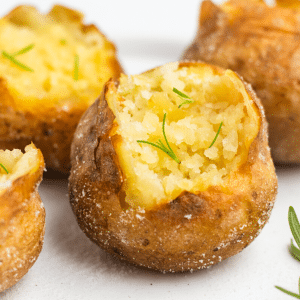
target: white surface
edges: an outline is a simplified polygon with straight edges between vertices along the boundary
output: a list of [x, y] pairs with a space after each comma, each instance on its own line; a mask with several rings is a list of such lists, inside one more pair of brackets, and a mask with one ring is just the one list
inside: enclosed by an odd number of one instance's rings
[[[117, 261], [89, 241], [78, 227], [68, 201], [66, 180], [44, 180], [40, 187], [40, 193], [46, 209], [46, 233], [44, 247], [40, 257], [29, 272], [20, 282], [0, 296], [4, 300], [48, 300], [139, 299], [202, 299], [206, 300], [227, 299], [259, 300], [294, 299], [273, 288], [276, 284], [297, 293], [298, 281], [300, 274], [299, 262], [295, 261], [288, 253], [288, 246], [292, 237], [288, 225], [287, 217], [288, 207], [293, 205], [300, 218], [300, 167], [296, 168], [282, 168], [277, 170], [279, 181], [279, 191], [276, 204], [269, 222], [255, 241], [241, 253], [209, 269], [192, 273], [178, 274], [163, 274], [139, 269]], [[161, 0], [143, 1], [126, 0], [70, 1], [65, 0], [61, 3], [84, 12], [88, 22], [94, 22], [114, 42], [119, 50], [119, 57], [126, 73], [138, 73], [167, 62], [177, 60], [185, 47], [189, 44], [195, 35], [200, 1], [196, 0], [182, 1]], [[18, 1], [1, 1], [1, 14], [5, 14], [16, 5], [22, 4]], [[45, 11], [50, 8], [54, 1], [27, 1]]]

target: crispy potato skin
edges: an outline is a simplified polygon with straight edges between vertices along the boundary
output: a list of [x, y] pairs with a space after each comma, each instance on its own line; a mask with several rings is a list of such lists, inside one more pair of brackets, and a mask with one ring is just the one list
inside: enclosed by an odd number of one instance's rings
[[71, 160], [72, 166], [69, 184], [70, 202], [80, 227], [91, 240], [110, 253], [133, 264], [164, 272], [177, 272], [208, 267], [221, 261], [239, 252], [251, 242], [268, 220], [274, 201], [277, 190], [277, 180], [271, 158], [267, 140], [267, 126], [261, 105], [249, 85], [246, 89], [256, 103], [261, 119], [261, 127], [257, 136], [251, 145], [247, 161], [236, 173], [232, 174], [227, 193], [223, 193], [218, 187], [213, 187], [203, 192], [196, 194], [185, 192], [169, 203], [150, 210], [134, 209], [127, 205], [121, 191], [123, 177], [113, 145], [109, 135], [115, 116], [107, 104], [105, 95], [109, 89], [109, 85], [118, 85], [118, 82], [111, 81], [106, 84], [103, 94], [87, 111], [82, 118], [77, 128], [71, 150]]
[[[20, 110], [15, 103], [14, 96], [10, 91], [5, 78], [0, 78], [0, 149], [7, 149], [12, 150], [16, 148], [23, 148], [32, 142], [41, 150], [44, 156], [47, 167], [65, 174], [69, 173], [70, 169], [70, 150], [71, 144], [76, 127], [82, 115], [89, 106], [89, 104], [75, 101], [67, 112], [59, 104], [51, 106], [39, 107], [38, 109], [27, 111]], [[104, 36], [94, 25], [84, 25], [82, 22], [82, 15], [76, 11], [62, 6], [56, 5], [53, 9], [55, 15], [65, 22], [70, 22], [70, 27], [74, 23], [80, 23], [82, 32], [86, 34], [93, 32], [98, 34]], [[115, 56], [108, 61], [106, 67], [114, 70], [115, 77], [121, 73], [122, 68]], [[4, 17], [9, 20], [11, 16], [22, 15], [23, 10], [23, 6], [19, 6]], [[115, 46], [107, 40], [107, 41], [114, 50]]]
[[38, 186], [42, 178], [44, 167], [44, 159], [39, 149], [39, 165], [37, 169], [13, 181], [11, 186], [7, 188], [0, 196], [0, 292], [4, 291], [16, 283], [27, 273], [38, 257], [43, 246], [45, 227], [45, 210], [38, 192]]
[[230, 17], [225, 11], [208, 0], [203, 0], [199, 20], [199, 26], [197, 34], [191, 45], [183, 54], [181, 59], [194, 60], [200, 60], [234, 70], [250, 83], [263, 104], [269, 126], [269, 142], [274, 162], [280, 164], [300, 164], [300, 145], [298, 140], [300, 136], [300, 113], [299, 109], [300, 103], [300, 52], [299, 35], [300, 25], [298, 12], [278, 7], [269, 7], [262, 1], [248, 1], [232, 0], [228, 1], [236, 10], [234, 17]]
[[14, 101], [5, 85], [1, 85], [6, 81], [0, 79], [0, 87], [1, 99], [4, 97], [10, 100], [0, 103], [0, 149], [7, 149], [12, 150], [18, 148], [23, 148], [27, 145], [32, 142], [38, 146], [44, 154], [47, 167], [65, 173], [69, 172], [70, 166], [70, 147], [75, 129], [80, 118], [87, 106], [77, 107], [73, 107], [72, 111], [66, 112], [60, 107], [53, 107], [39, 113], [19, 111], [14, 105]]

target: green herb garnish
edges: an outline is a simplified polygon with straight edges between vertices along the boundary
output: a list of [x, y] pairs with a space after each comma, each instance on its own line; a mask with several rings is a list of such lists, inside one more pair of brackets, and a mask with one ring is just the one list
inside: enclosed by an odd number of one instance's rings
[[0, 165], [4, 170], [7, 174], [9, 174], [8, 170], [6, 168], [3, 164], [0, 163]]
[[165, 112], [163, 119], [162, 129], [166, 145], [164, 145], [162, 141], [159, 138], [158, 142], [154, 143], [142, 140], [137, 140], [138, 143], [145, 143], [153, 146], [160, 149], [168, 155], [179, 164], [182, 162], [177, 158], [177, 157], [171, 148], [168, 142], [165, 132], [165, 126], [166, 114]]
[[10, 55], [14, 57], [28, 52], [34, 47], [34, 44], [31, 44], [18, 51]]
[[276, 288], [285, 293], [298, 299], [300, 299], [300, 277], [299, 280], [298, 286], [299, 290], [299, 294], [294, 293], [287, 290], [278, 286], [275, 286]]
[[183, 101], [178, 107], [179, 109], [182, 105], [186, 104], [189, 104], [194, 102], [195, 101], [191, 100], [191, 98], [187, 95], [175, 88], [173, 88], [173, 92], [177, 94]]
[[292, 256], [296, 259], [300, 261], [300, 249], [294, 246], [293, 241], [292, 239], [291, 241], [291, 245], [290, 252]]
[[66, 45], [67, 41], [65, 39], [61, 39], [60, 42], [61, 45]]
[[222, 121], [219, 126], [218, 130], [215, 137], [214, 138], [211, 144], [208, 148], [211, 148], [215, 142], [221, 130], [222, 124], [223, 126], [223, 121]]
[[8, 52], [2, 51], [2, 55], [18, 66], [26, 71], [34, 72], [33, 69], [32, 69], [19, 61], [12, 56], [7, 53]]
[[79, 57], [76, 53], [74, 60], [74, 80], [76, 81], [78, 80], [79, 72]]
[[27, 46], [16, 52], [12, 54], [8, 54], [6, 51], [2, 51], [2, 55], [16, 65], [26, 71], [33, 72], [35, 71], [15, 58], [17, 56], [25, 53], [31, 50], [34, 46], [34, 44], [31, 44]]
[[[300, 246], [300, 225], [296, 214], [294, 209], [291, 205], [289, 208], [288, 217], [289, 225], [293, 236], [299, 248]], [[292, 239], [291, 241], [291, 245], [290, 252], [293, 257], [298, 260], [300, 260], [300, 249], [299, 249], [295, 246], [294, 245]], [[296, 294], [278, 286], [275, 286], [276, 288], [285, 293], [298, 299], [300, 299], [300, 277], [299, 280], [299, 284], [298, 282], [299, 290], [299, 294]]]
[[291, 205], [289, 208], [288, 217], [289, 225], [293, 236], [298, 246], [299, 248], [300, 246], [300, 225], [297, 216], [293, 207]]

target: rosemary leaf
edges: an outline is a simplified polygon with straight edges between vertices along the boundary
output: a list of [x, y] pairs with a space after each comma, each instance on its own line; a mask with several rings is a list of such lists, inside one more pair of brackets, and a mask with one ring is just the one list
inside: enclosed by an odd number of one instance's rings
[[66, 45], [67, 42], [66, 39], [61, 39], [60, 42], [61, 45]]
[[182, 92], [175, 88], [173, 88], [173, 92], [177, 94], [179, 96], [183, 98], [190, 99], [192, 99], [190, 97]]
[[187, 100], [185, 100], [185, 101], [181, 103], [178, 107], [178, 108], [182, 108], [180, 107], [184, 105], [184, 104], [188, 104], [193, 103], [193, 101]]
[[292, 256], [296, 259], [300, 261], [300, 249], [298, 249], [298, 248], [294, 246], [293, 241], [292, 239], [291, 241], [291, 245], [290, 252]]
[[28, 52], [34, 47], [34, 44], [31, 44], [18, 51], [10, 55], [14, 57]]
[[291, 205], [289, 208], [288, 217], [289, 225], [293, 236], [298, 246], [299, 248], [300, 246], [300, 225], [297, 216], [293, 207]]
[[189, 104], [194, 102], [195, 101], [191, 100], [191, 98], [187, 95], [175, 88], [173, 88], [173, 92], [177, 94], [183, 101], [178, 107], [179, 108], [185, 104]]
[[76, 53], [74, 60], [74, 80], [77, 81], [79, 76], [79, 57]]
[[18, 60], [16, 59], [12, 56], [7, 53], [8, 52], [2, 51], [2, 55], [16, 65], [26, 71], [33, 72], [34, 72], [34, 70], [22, 63]]
[[167, 145], [171, 152], [173, 152], [168, 142], [165, 132], [165, 125], [166, 117], [166, 113], [165, 113], [163, 118], [163, 122], [162, 127], [163, 135]]
[[8, 170], [6, 168], [3, 164], [0, 163], [0, 165], [4, 170], [7, 174], [9, 174]]
[[157, 145], [159, 145], [164, 148], [165, 148], [165, 146], [161, 140], [159, 139], [157, 143]]
[[163, 144], [163, 142], [159, 139], [157, 143], [154, 143], [142, 140], [137, 140], [138, 143], [143, 143], [151, 145], [163, 151], [164, 152], [179, 164], [181, 163], [181, 162], [173, 151], [168, 142], [165, 132], [165, 128], [166, 112], [164, 115], [162, 127], [163, 135], [167, 146]]
[[208, 148], [211, 148], [214, 144], [217, 139], [218, 136], [221, 130], [221, 128], [223, 124], [223, 122], [221, 122], [219, 126], [218, 130], [215, 137], [214, 138], [211, 144]]
[[178, 107], [179, 108], [185, 104], [189, 104], [194, 102], [191, 100], [185, 100], [185, 101], [181, 103]]
[[172, 155], [171, 157], [179, 164], [181, 163], [179, 159], [178, 159], [173, 151], [170, 146], [167, 139], [165, 132], [165, 126], [166, 116], [166, 112], [164, 115], [162, 129], [165, 141]]
[[285, 293], [298, 299], [300, 299], [300, 295], [295, 293], [293, 293], [285, 289], [278, 286], [276, 286], [274, 287]]
[[138, 143], [143, 143], [148, 144], [157, 148], [165, 152], [166, 152], [164, 147], [160, 146], [157, 142], [157, 144], [147, 141], [141, 140], [137, 140]]

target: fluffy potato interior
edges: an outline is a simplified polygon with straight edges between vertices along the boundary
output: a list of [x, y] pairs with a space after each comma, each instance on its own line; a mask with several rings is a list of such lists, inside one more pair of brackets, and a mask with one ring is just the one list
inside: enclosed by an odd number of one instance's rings
[[[124, 183], [124, 189], [126, 193], [126, 201], [132, 206], [139, 206], [149, 209], [161, 204], [170, 202], [184, 191], [195, 193], [206, 190], [210, 186], [226, 186], [226, 180], [231, 172], [236, 170], [247, 158], [249, 148], [251, 143], [258, 133], [260, 122], [258, 110], [245, 89], [243, 84], [236, 74], [228, 70], [221, 75], [210, 66], [201, 64], [190, 66], [180, 66], [176, 63], [171, 63], [146, 73], [134, 76], [121, 76], [120, 85], [110, 89], [107, 93], [107, 100], [116, 117], [114, 127], [111, 133], [113, 143], [125, 178]], [[177, 162], [163, 151], [149, 144], [136, 141], [141, 140], [156, 143], [160, 140], [166, 146], [162, 128], [164, 113], [166, 117], [164, 130], [169, 145], [181, 163]], [[172, 90], [175, 88], [188, 96], [191, 102], [181, 105], [185, 100]], [[221, 123], [221, 129], [217, 135]], [[211, 145], [216, 137], [215, 143]]]
[[39, 167], [40, 161], [38, 155], [38, 151], [33, 144], [26, 146], [24, 154], [20, 149], [15, 149], [11, 151], [7, 150], [0, 150], [0, 195], [6, 189], [10, 187], [13, 181], [20, 177], [24, 176], [24, 175], [35, 171]]
[[[17, 8], [8, 15], [0, 20], [0, 48], [2, 53], [0, 57], [0, 77], [6, 78], [9, 89], [14, 96], [15, 104], [18, 109], [26, 111], [56, 105], [63, 106], [64, 110], [68, 110], [68, 106], [74, 105], [78, 102], [92, 103], [100, 93], [104, 83], [111, 77], [116, 76], [116, 64], [114, 59], [115, 51], [114, 47], [94, 26], [82, 26], [83, 14], [60, 6], [55, 6], [47, 15], [38, 12], [33, 6], [22, 6]], [[3, 51], [34, 71], [26, 71], [4, 55]], [[16, 53], [30, 45], [34, 45], [31, 50], [15, 56]], [[78, 72], [78, 81], [76, 77]]]

